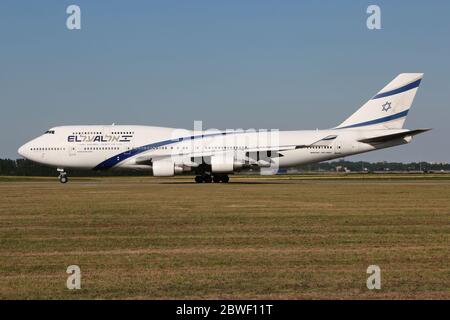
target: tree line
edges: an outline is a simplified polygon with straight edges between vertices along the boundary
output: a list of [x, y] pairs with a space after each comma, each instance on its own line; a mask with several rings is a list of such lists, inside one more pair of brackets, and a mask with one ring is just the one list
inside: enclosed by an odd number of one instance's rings
[[[390, 162], [355, 162], [342, 160], [311, 164], [298, 167], [299, 171], [306, 172], [311, 171], [315, 172], [320, 171], [328, 171], [330, 172], [345, 168], [353, 172], [359, 172], [363, 171], [368, 172], [391, 171], [422, 171], [426, 172], [431, 171], [450, 171], [450, 164], [446, 163], [442, 163], [414, 162], [410, 163]], [[56, 169], [23, 159], [11, 160], [13, 159], [0, 159], [0, 176], [53, 176], [57, 175]], [[150, 174], [147, 172], [130, 172], [118, 171], [68, 170], [68, 173], [73, 176], [113, 176], [130, 175], [143, 176]]]

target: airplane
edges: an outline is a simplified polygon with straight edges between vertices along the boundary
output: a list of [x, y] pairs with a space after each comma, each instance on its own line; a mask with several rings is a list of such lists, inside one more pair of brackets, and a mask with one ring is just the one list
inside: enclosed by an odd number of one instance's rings
[[309, 130], [265, 132], [236, 130], [219, 131], [187, 130], [163, 127], [132, 125], [81, 125], [53, 127], [40, 136], [19, 147], [18, 152], [22, 157], [38, 163], [57, 168], [60, 183], [68, 183], [67, 169], [106, 170], [143, 170], [158, 177], [187, 173], [194, 174], [196, 183], [229, 183], [229, 175], [239, 171], [253, 169], [262, 171], [267, 170], [274, 172], [278, 169], [325, 161], [409, 143], [415, 135], [425, 132], [431, 129], [404, 130], [403, 126], [423, 76], [423, 73], [401, 73], [348, 118], [336, 127], [323, 130]]

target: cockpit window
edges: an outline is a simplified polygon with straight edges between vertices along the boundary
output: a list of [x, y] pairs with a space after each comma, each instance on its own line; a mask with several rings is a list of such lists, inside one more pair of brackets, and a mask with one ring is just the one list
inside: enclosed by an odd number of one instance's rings
[[55, 134], [55, 131], [53, 130], [49, 130], [44, 133], [46, 134]]

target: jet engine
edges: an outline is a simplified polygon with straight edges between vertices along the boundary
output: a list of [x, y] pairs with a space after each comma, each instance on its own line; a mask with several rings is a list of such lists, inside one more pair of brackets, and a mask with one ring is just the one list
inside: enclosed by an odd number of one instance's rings
[[234, 170], [242, 168], [243, 164], [244, 163], [240, 161], [236, 161], [233, 154], [228, 155], [226, 154], [222, 154], [220, 155], [212, 156], [210, 162], [211, 160], [211, 171], [214, 173], [232, 173]]
[[157, 160], [152, 163], [153, 176], [174, 176], [175, 174], [183, 172], [183, 168], [179, 166], [175, 165], [175, 163], [171, 160], [161, 159], [163, 160]]

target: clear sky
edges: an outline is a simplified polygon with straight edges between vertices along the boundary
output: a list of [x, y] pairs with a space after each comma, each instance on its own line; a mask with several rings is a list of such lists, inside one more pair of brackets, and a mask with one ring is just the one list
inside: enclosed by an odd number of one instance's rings
[[[400, 72], [425, 72], [424, 78], [406, 122], [408, 128], [434, 127], [432, 132], [417, 137], [412, 144], [349, 158], [356, 160], [419, 161], [450, 161], [450, 1], [266, 1], [262, 0], [182, 1], [102, 1], [60, 0], [48, 1], [2, 0], [0, 4], [0, 157], [16, 158], [19, 146], [52, 126], [68, 124], [140, 124], [193, 128], [193, 120], [203, 120], [207, 127], [223, 129], [230, 128], [303, 129], [330, 128], [340, 123]], [[81, 30], [69, 31], [66, 27], [66, 7], [74, 3], [81, 7]], [[367, 30], [367, 6], [374, 3], [381, 7], [382, 30]]]

